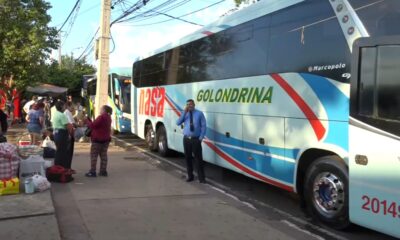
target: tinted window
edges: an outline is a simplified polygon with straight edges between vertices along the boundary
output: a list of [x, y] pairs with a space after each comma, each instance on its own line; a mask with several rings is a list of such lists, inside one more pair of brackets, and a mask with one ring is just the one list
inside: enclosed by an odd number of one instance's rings
[[267, 57], [268, 35], [269, 16], [265, 16], [247, 23], [241, 24], [227, 30], [193, 42], [193, 54], [192, 69], [193, 81], [200, 81], [243, 77], [260, 75], [266, 73]]
[[131, 91], [130, 80], [129, 78], [124, 78], [124, 77], [120, 79], [121, 87], [121, 110], [126, 113], [130, 113], [131, 112], [130, 108], [131, 94], [130, 95]]
[[93, 79], [89, 81], [88, 80], [87, 88], [87, 92], [88, 96], [95, 95], [96, 95], [96, 83], [97, 79]]
[[161, 53], [148, 58], [143, 61], [143, 65], [141, 73], [141, 80], [142, 84], [144, 84], [148, 86], [156, 86], [161, 84], [159, 83], [164, 81], [164, 57], [163, 53]]
[[179, 64], [179, 49], [175, 48], [176, 49], [169, 50], [166, 52], [165, 53], [165, 69], [166, 69], [164, 74], [166, 75], [165, 78], [166, 76], [165, 84], [176, 84], [178, 74]]
[[373, 116], [374, 99], [374, 95], [376, 72], [376, 48], [362, 48], [361, 55], [363, 60], [360, 66], [360, 78], [361, 80], [359, 84], [359, 114], [366, 116]]
[[400, 56], [400, 46], [383, 46], [379, 47], [377, 59], [377, 100], [378, 116], [381, 118], [400, 121], [400, 62], [399, 64]]
[[398, 25], [400, 21], [400, 1], [398, 0], [373, 1], [369, 0], [350, 0], [351, 3], [356, 10], [357, 14], [371, 36], [396, 35], [400, 34], [400, 29]]
[[[389, 45], [374, 47], [361, 47], [360, 59], [359, 76], [357, 77], [358, 85], [352, 84], [352, 92], [357, 94], [358, 101], [352, 104], [352, 116], [357, 118], [357, 119], [377, 128], [394, 134], [400, 136], [400, 79], [400, 46]], [[356, 96], [352, 95], [354, 100]]]
[[331, 5], [328, 1], [314, 0], [310, 0], [276, 12], [272, 16], [271, 23], [270, 54], [268, 60], [268, 72], [272, 73], [276, 72], [280, 73], [287, 72], [309, 72], [345, 82], [350, 81], [342, 76], [345, 71], [349, 72], [350, 52], [341, 28], [334, 13]]
[[141, 62], [135, 62], [133, 66], [133, 71], [132, 69], [133, 73], [132, 72], [133, 76], [133, 80], [132, 83], [137, 87], [141, 86], [140, 85], [140, 77], [141, 69], [140, 65], [141, 67]]
[[179, 56], [179, 60], [177, 78], [177, 83], [182, 83], [191, 82], [191, 66], [190, 61], [191, 63], [191, 53], [192, 49], [190, 44], [186, 44], [181, 46], [174, 49], [174, 51], [176, 51]]

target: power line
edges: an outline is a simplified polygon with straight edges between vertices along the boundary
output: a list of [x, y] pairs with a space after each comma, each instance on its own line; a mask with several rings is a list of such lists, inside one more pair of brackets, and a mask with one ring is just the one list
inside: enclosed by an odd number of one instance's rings
[[[204, 10], [212, 7], [226, 1], [227, 0], [221, 0], [205, 7], [199, 9], [185, 14], [177, 17], [175, 18], [180, 18], [188, 16], [193, 14]], [[156, 22], [145, 24], [140, 24], [134, 25], [136, 24], [127, 24], [124, 26], [147, 26], [152, 25], [159, 24], [175, 20], [176, 19], [167, 19], [169, 20], [165, 20], [157, 22]]]
[[93, 36], [84, 50], [78, 58], [78, 60], [80, 59], [85, 55], [86, 51], [88, 51], [89, 50], [93, 40], [94, 40], [96, 36], [100, 29], [99, 26]]
[[80, 1], [76, 8], [75, 14], [73, 15], [72, 19], [69, 24], [69, 27], [64, 37], [63, 43], [65, 43], [65, 42], [72, 30], [74, 24], [78, 16], [78, 15], [82, 1]]
[[172, 18], [176, 20], [179, 20], [190, 24], [199, 26], [203, 27], [205, 25], [197, 24], [197, 23], [182, 19], [178, 17], [175, 17], [171, 15], [163, 13], [159, 13], [159, 14]]
[[[135, 11], [139, 9], [134, 9], [133, 11], [129, 11], [125, 13], [123, 17], [120, 17], [113, 21], [113, 23], [120, 23], [129, 21], [133, 19], [141, 17], [142, 18], [149, 18], [161, 15], [160, 13], [165, 13], [191, 1], [192, 0], [180, 0], [182, 1], [176, 0], [167, 0], [167, 1], [154, 7], [151, 9], [141, 13], [129, 18], [125, 18], [130, 15]], [[175, 3], [177, 3], [175, 5], [171, 5]]]
[[[135, 18], [143, 17], [144, 18], [149, 18], [161, 15], [167, 16], [174, 19], [183, 21], [187, 23], [202, 26], [202, 25], [186, 20], [175, 17], [166, 13], [167, 12], [177, 8], [191, 1], [192, 0], [168, 0], [148, 10], [138, 14], [130, 18], [124, 19], [129, 16], [133, 13], [144, 7], [151, 0], [139, 0], [133, 4], [129, 7], [119, 16], [111, 22], [111, 26], [116, 23], [125, 22]], [[99, 27], [96, 32], [89, 42], [85, 49], [81, 54], [78, 59], [85, 57], [93, 51], [93, 48], [91, 48], [93, 40], [94, 40], [99, 30]], [[126, 7], [127, 0], [117, 0], [112, 4], [112, 8], [118, 5], [122, 7]], [[113, 48], [111, 52], [115, 50], [115, 44], [114, 40], [111, 34], [111, 38], [113, 42]]]
[[71, 16], [77, 7], [78, 5], [81, 1], [82, 0], [77, 0], [73, 8], [64, 22], [60, 28], [57, 32], [57, 34], [61, 31], [64, 26], [68, 21]]

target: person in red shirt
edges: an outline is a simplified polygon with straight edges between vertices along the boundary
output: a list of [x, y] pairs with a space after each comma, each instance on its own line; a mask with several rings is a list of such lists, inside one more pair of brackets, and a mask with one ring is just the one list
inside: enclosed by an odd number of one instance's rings
[[112, 108], [106, 105], [103, 105], [100, 111], [100, 115], [92, 122], [89, 118], [86, 121], [87, 127], [91, 129], [91, 147], [90, 151], [91, 161], [91, 167], [89, 171], [84, 176], [91, 177], [97, 177], [96, 171], [97, 161], [99, 155], [101, 160], [99, 176], [108, 176], [107, 170], [107, 166], [108, 158], [107, 153], [110, 141], [111, 141], [111, 121]]

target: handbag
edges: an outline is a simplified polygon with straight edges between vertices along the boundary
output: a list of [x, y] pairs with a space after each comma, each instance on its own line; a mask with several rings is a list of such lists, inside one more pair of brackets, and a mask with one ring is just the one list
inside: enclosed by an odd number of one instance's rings
[[70, 169], [66, 169], [63, 167], [59, 165], [55, 165], [46, 169], [46, 176], [49, 182], [55, 182], [66, 183], [74, 180], [75, 179], [71, 176], [74, 172]]
[[91, 135], [92, 129], [88, 127], [88, 129], [87, 127], [84, 133], [86, 137], [90, 137]]
[[54, 141], [51, 140], [49, 136], [47, 136], [43, 141], [42, 146], [43, 148], [47, 148], [56, 149], [56, 145], [55, 145]]

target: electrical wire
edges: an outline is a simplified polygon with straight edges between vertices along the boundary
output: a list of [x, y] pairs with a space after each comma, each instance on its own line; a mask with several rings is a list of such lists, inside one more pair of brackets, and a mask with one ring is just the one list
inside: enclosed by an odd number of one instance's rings
[[[140, 13], [128, 18], [127, 17], [136, 12], [147, 5], [151, 0], [139, 0], [127, 7], [127, 0], [116, 0], [112, 5], [112, 7], [119, 6], [122, 12], [119, 16], [110, 23], [110, 27], [114, 24], [129, 21], [133, 19], [144, 18], [150, 18], [162, 15], [194, 25], [204, 26], [178, 17], [176, 17], [166, 13], [177, 8], [191, 1], [192, 0], [168, 0], [150, 9]], [[78, 59], [80, 59], [87, 56], [93, 51], [92, 44], [99, 30], [99, 27], [95, 34], [90, 40], [88, 44], [84, 50], [81, 54]], [[116, 46], [113, 37], [110, 31], [110, 35], [113, 45], [113, 49], [110, 51], [113, 52]]]
[[92, 44], [92, 42], [95, 38], [100, 29], [99, 26], [93, 36], [84, 50], [78, 58], [78, 60], [82, 58], [89, 49], [90, 51], [90, 48]]
[[113, 47], [111, 51], [108, 53], [113, 53], [116, 47], [116, 46], [113, 36], [112, 37], [112, 33], [110, 30], [110, 36], [113, 46]]
[[164, 13], [159, 13], [159, 14], [169, 17], [173, 19], [182, 21], [190, 24], [200, 26], [202, 27], [205, 26], [194, 22], [179, 18], [180, 17], [175, 17], [171, 15]]
[[77, 0], [73, 8], [64, 22], [57, 32], [57, 34], [59, 33], [68, 21], [71, 16], [74, 12], [78, 5], [81, 1], [82, 0]]
[[[227, 0], [221, 0], [205, 7], [199, 9], [185, 14], [177, 17], [175, 18], [180, 18], [188, 16], [201, 11], [205, 10], [221, 3], [225, 2]], [[166, 20], [145, 24], [127, 24], [123, 26], [146, 26], [159, 24], [175, 20], [176, 19], [168, 19]]]
[[62, 46], [63, 45], [71, 32], [74, 24], [78, 16], [81, 4], [83, 1], [81, 0], [77, 6], [71, 21], [69, 23], [68, 30], [67, 30], [63, 40], [62, 42]]

